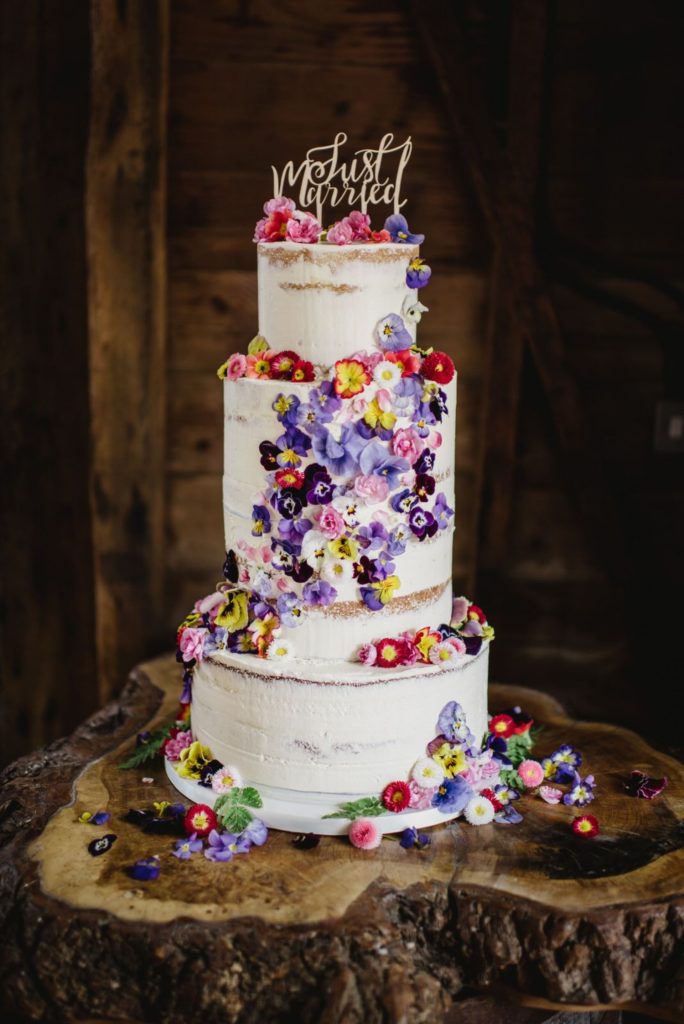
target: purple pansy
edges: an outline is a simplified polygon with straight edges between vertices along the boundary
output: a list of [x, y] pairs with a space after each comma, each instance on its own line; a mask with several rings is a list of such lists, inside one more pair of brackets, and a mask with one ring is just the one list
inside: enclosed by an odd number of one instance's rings
[[295, 468], [299, 465], [301, 458], [306, 455], [311, 448], [311, 439], [303, 432], [296, 427], [288, 427], [284, 434], [277, 440], [278, 452], [276, 459], [277, 465], [282, 468]]
[[188, 860], [193, 854], [201, 851], [203, 847], [202, 840], [198, 838], [196, 833], [192, 833], [188, 838], [180, 839], [176, 842], [174, 851], [172, 851], [172, 855], [181, 860]]
[[593, 801], [594, 797], [595, 780], [593, 775], [588, 775], [585, 779], [581, 779], [579, 773], [575, 771], [571, 779], [572, 787], [563, 797], [563, 803], [568, 806], [578, 806], [583, 807]]
[[334, 603], [337, 593], [336, 589], [325, 580], [319, 579], [306, 584], [303, 590], [303, 597], [306, 604], [311, 605], [327, 606]]
[[437, 731], [451, 742], [465, 743], [471, 746], [476, 741], [467, 724], [465, 714], [460, 704], [454, 700], [445, 705], [440, 713], [437, 724]]
[[287, 540], [278, 540], [272, 539], [271, 544], [271, 548], [273, 553], [272, 562], [273, 567], [278, 570], [286, 573], [294, 568], [295, 562], [295, 552], [293, 544]]
[[248, 838], [230, 833], [219, 833], [214, 829], [208, 835], [208, 845], [204, 852], [204, 856], [210, 861], [219, 862], [229, 861], [237, 854], [248, 852], [252, 844]]
[[291, 554], [299, 554], [301, 547], [301, 542], [306, 533], [312, 528], [312, 524], [310, 520], [302, 516], [295, 519], [281, 519], [278, 523], [278, 532], [283, 539], [289, 543]]
[[295, 489], [287, 488], [274, 494], [274, 503], [277, 510], [284, 519], [293, 519], [300, 515], [303, 507], [302, 494]]
[[388, 539], [387, 531], [384, 525], [378, 521], [371, 521], [373, 522], [359, 528], [356, 534], [356, 539], [360, 547], [369, 552], [378, 551]]
[[514, 788], [505, 784], [497, 784], [494, 788], [494, 794], [499, 803], [505, 806], [519, 799], [521, 794]]
[[563, 744], [547, 758], [542, 761], [546, 777], [552, 781], [565, 782], [573, 782], [577, 771], [582, 763], [582, 755], [580, 751], [568, 744]]
[[343, 424], [339, 432], [339, 437], [335, 437], [332, 432], [322, 425], [318, 426], [313, 434], [313, 450], [318, 461], [322, 463], [331, 475], [346, 477], [351, 476], [356, 472], [359, 462], [359, 457], [367, 443], [358, 433], [352, 424]]
[[416, 258], [409, 263], [406, 275], [406, 284], [409, 289], [420, 289], [429, 283], [432, 271], [430, 267], [419, 258]]
[[254, 653], [254, 643], [250, 633], [245, 629], [229, 634], [228, 648], [232, 653], [245, 654]]
[[342, 404], [342, 399], [335, 393], [333, 381], [322, 381], [317, 389], [314, 389], [310, 394], [310, 403], [317, 411], [317, 418], [318, 422], [330, 422], [335, 414], [340, 408]]
[[436, 453], [429, 448], [425, 447], [414, 464], [413, 467], [417, 474], [430, 474], [433, 472], [436, 460]]
[[428, 501], [430, 496], [434, 493], [435, 485], [435, 481], [433, 477], [428, 474], [417, 474], [414, 485], [414, 492], [420, 501], [424, 502]]
[[276, 445], [269, 441], [262, 441], [259, 446], [259, 450], [261, 454], [260, 461], [262, 467], [268, 471], [272, 471], [278, 469], [278, 457], [281, 453], [280, 448]]
[[191, 703], [192, 695], [192, 671], [186, 668], [183, 672], [182, 683], [182, 690], [180, 698], [180, 702], [183, 706]]
[[308, 503], [312, 505], [320, 505], [329, 504], [334, 497], [335, 487], [328, 472], [320, 466], [317, 471], [310, 476], [309, 487], [306, 493]]
[[400, 836], [399, 841], [400, 846], [404, 849], [409, 849], [414, 848], [423, 849], [430, 845], [431, 841], [429, 834], [417, 831], [416, 827], [410, 827], [403, 830]]
[[391, 506], [393, 510], [400, 513], [407, 514], [418, 504], [418, 498], [410, 489], [406, 488], [394, 495], [391, 499]]
[[375, 560], [370, 558], [366, 555], [362, 555], [359, 559], [354, 568], [354, 575], [357, 581], [362, 584], [367, 584], [378, 581], [383, 578], [378, 572], [378, 567]]
[[248, 840], [252, 845], [261, 846], [266, 842], [268, 835], [268, 831], [264, 822], [258, 818], [254, 818], [242, 832], [242, 838]]
[[263, 505], [254, 505], [252, 511], [252, 536], [259, 537], [271, 531], [271, 518], [270, 513], [267, 507]]
[[362, 586], [360, 589], [360, 596], [365, 604], [370, 610], [379, 611], [385, 607], [380, 598], [378, 590], [372, 586]]
[[93, 814], [89, 820], [89, 824], [94, 825], [102, 825], [108, 822], [111, 817], [111, 813], [106, 811], [98, 811]]
[[395, 572], [395, 563], [391, 560], [391, 556], [386, 550], [378, 553], [375, 560], [376, 571], [376, 578], [380, 580], [385, 579], [390, 576]]
[[388, 538], [387, 549], [388, 553], [393, 557], [397, 557], [405, 552], [408, 538], [407, 528], [400, 524], [391, 531]]
[[445, 778], [437, 789], [432, 798], [432, 806], [446, 814], [457, 814], [463, 811], [465, 807], [474, 794], [473, 788], [459, 775], [452, 778]]
[[523, 816], [515, 807], [510, 804], [504, 806], [501, 810], [495, 813], [494, 819], [497, 823], [504, 824], [515, 824], [519, 823], [523, 820]]
[[291, 592], [281, 594], [278, 598], [276, 607], [278, 616], [282, 624], [287, 627], [294, 627], [300, 624], [304, 609], [297, 595]]
[[453, 509], [450, 508], [447, 502], [446, 496], [442, 491], [437, 495], [433, 509], [433, 514], [440, 530], [446, 529], [449, 525], [450, 521], [454, 514]]
[[205, 639], [203, 647], [203, 655], [207, 655], [219, 650], [223, 650], [227, 646], [228, 640], [228, 633], [226, 629], [222, 627], [213, 627], [208, 633]]
[[393, 242], [419, 245], [423, 243], [425, 238], [424, 234], [411, 233], [406, 219], [401, 213], [395, 213], [386, 219], [384, 225], [384, 230], [388, 231]]
[[151, 856], [137, 860], [128, 870], [129, 875], [136, 880], [141, 881], [148, 881], [155, 880], [160, 875], [160, 858], [157, 856]]
[[420, 507], [413, 508], [409, 515], [409, 526], [411, 530], [418, 539], [422, 541], [427, 537], [431, 537], [438, 531], [438, 525], [432, 514], [428, 511]]
[[301, 403], [299, 398], [295, 395], [287, 395], [280, 393], [272, 404], [272, 408], [276, 412], [278, 420], [286, 426], [296, 426], [298, 422], [298, 410]]
[[362, 451], [359, 460], [359, 465], [362, 473], [366, 476], [376, 475], [384, 477], [387, 481], [391, 492], [399, 485], [399, 476], [410, 468], [407, 460], [390, 454], [387, 448], [377, 440], [372, 440]]
[[413, 339], [402, 318], [397, 314], [391, 313], [381, 319], [376, 327], [376, 336], [379, 345], [383, 350], [396, 352], [410, 348], [413, 343]]

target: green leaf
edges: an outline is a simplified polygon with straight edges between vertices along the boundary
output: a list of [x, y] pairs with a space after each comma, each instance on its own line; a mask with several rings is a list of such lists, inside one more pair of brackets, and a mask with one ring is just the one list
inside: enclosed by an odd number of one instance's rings
[[518, 773], [515, 769], [504, 768], [499, 772], [500, 781], [507, 786], [515, 789], [522, 792], [525, 788], [524, 784]]
[[220, 823], [228, 832], [235, 833], [241, 833], [248, 826], [252, 819], [252, 814], [246, 807], [235, 805], [225, 807], [217, 816]]
[[152, 760], [159, 752], [164, 741], [170, 736], [171, 726], [166, 726], [153, 732], [147, 742], [136, 747], [128, 759], [119, 765], [119, 769], [127, 769], [136, 768]]
[[215, 801], [214, 810], [219, 817], [221, 811], [231, 806], [235, 803], [233, 795], [233, 791], [230, 792], [221, 796]]
[[369, 796], [358, 800], [341, 804], [339, 811], [323, 816], [324, 819], [339, 818], [345, 818], [350, 820], [354, 820], [360, 817], [372, 817], [381, 815], [387, 813], [386, 809], [383, 805], [378, 797]]
[[247, 787], [236, 791], [239, 795], [237, 799], [240, 803], [253, 808], [260, 808], [264, 805], [262, 799], [258, 791], [252, 787]]
[[532, 747], [532, 742], [526, 733], [522, 735], [513, 735], [507, 741], [507, 748], [506, 753], [516, 768], [522, 761], [526, 759]]

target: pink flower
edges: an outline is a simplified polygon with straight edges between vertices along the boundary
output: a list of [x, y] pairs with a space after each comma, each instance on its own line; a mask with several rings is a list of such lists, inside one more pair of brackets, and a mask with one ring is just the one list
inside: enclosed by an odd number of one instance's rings
[[250, 573], [248, 567], [244, 567], [240, 570], [239, 577], [239, 582], [245, 583], [249, 582], [250, 578]]
[[409, 804], [409, 808], [419, 810], [428, 809], [431, 805], [432, 799], [437, 787], [430, 789], [420, 786], [413, 780], [409, 780], [410, 799]]
[[442, 435], [439, 431], [431, 431], [428, 436], [424, 441], [424, 445], [435, 450], [440, 448], [443, 440]]
[[326, 239], [329, 243], [340, 245], [349, 244], [353, 239], [353, 229], [347, 218], [345, 218], [331, 226], [327, 233]]
[[221, 591], [217, 591], [194, 603], [194, 609], [202, 615], [208, 614], [210, 618], [214, 618], [217, 610], [225, 601], [225, 596]]
[[312, 214], [301, 211], [296, 211], [287, 223], [286, 238], [290, 241], [301, 243], [314, 243], [318, 242], [322, 229], [320, 224]]
[[368, 352], [363, 350], [354, 354], [351, 358], [357, 360], [362, 363], [368, 372], [372, 374], [372, 372], [378, 364], [382, 361], [385, 354], [380, 351]]
[[319, 509], [315, 517], [321, 533], [330, 540], [334, 540], [340, 537], [344, 532], [346, 528], [345, 523], [340, 513], [331, 505], [322, 505]]
[[357, 211], [352, 211], [345, 220], [350, 224], [352, 231], [352, 241], [366, 241], [370, 239], [371, 235], [370, 222], [370, 218], [368, 214]]
[[465, 621], [468, 612], [469, 602], [467, 598], [461, 596], [454, 599], [452, 606], [451, 624], [455, 626]]
[[382, 834], [373, 820], [369, 818], [358, 818], [351, 823], [348, 833], [349, 839], [353, 846], [360, 849], [369, 850], [377, 848], [380, 844], [382, 838]]
[[229, 766], [225, 766], [214, 772], [211, 783], [211, 787], [214, 792], [221, 794], [228, 792], [231, 788], [238, 788], [242, 786], [241, 776], [237, 770]]
[[283, 592], [289, 592], [289, 580], [281, 578], [277, 579], [276, 585], [277, 589]]
[[535, 788], [543, 782], [544, 778], [544, 770], [539, 762], [531, 759], [525, 759], [518, 767], [518, 774], [527, 788]]
[[546, 803], [554, 805], [560, 803], [563, 796], [563, 791], [557, 788], [550, 786], [541, 786], [539, 789], [539, 794]]
[[264, 205], [263, 209], [265, 214], [269, 216], [275, 213], [289, 213], [294, 214], [296, 208], [296, 204], [293, 200], [283, 196], [277, 196], [267, 201]]
[[170, 760], [175, 762], [180, 760], [181, 752], [192, 744], [193, 738], [189, 730], [178, 732], [177, 736], [167, 740], [164, 745], [164, 756]]
[[424, 446], [424, 442], [412, 428], [402, 428], [397, 430], [393, 437], [390, 445], [392, 453], [398, 457], [407, 459], [411, 465], [419, 458]]
[[385, 478], [375, 474], [357, 476], [354, 482], [354, 491], [357, 496], [364, 499], [369, 504], [376, 504], [383, 501], [387, 498], [389, 491], [389, 483]]
[[226, 378], [233, 381], [239, 379], [245, 375], [247, 367], [247, 359], [245, 355], [238, 353], [234, 353], [229, 359], [226, 365]]
[[464, 641], [459, 637], [455, 636], [451, 636], [446, 638], [445, 642], [451, 644], [455, 649], [458, 654], [462, 655], [466, 653], [466, 646]]
[[184, 661], [188, 662], [194, 659], [199, 663], [202, 659], [202, 652], [204, 640], [207, 632], [204, 628], [187, 628], [183, 630], [180, 640], [180, 648]]
[[270, 379], [271, 367], [271, 363], [268, 352], [255, 355], [247, 355], [246, 362], [245, 376], [250, 379]]
[[360, 649], [358, 653], [358, 660], [362, 663], [370, 666], [374, 665], [377, 659], [377, 651], [375, 645], [371, 643], [365, 643]]

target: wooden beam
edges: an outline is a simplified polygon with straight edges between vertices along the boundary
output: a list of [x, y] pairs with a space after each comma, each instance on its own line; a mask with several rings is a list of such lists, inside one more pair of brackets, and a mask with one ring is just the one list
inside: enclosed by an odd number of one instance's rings
[[165, 286], [166, 142], [169, 17], [169, 0], [130, 4], [101, 0], [92, 6], [92, 94], [86, 200], [89, 283], [90, 375], [92, 467], [91, 486], [95, 573], [96, 644], [102, 700], [119, 689], [132, 665], [161, 642], [159, 635], [164, 581]]
[[[582, 409], [576, 383], [566, 363], [563, 340], [555, 310], [535, 254], [526, 203], [518, 195], [513, 167], [498, 142], [479, 89], [470, 76], [466, 51], [454, 9], [440, 0], [412, 0], [412, 9], [443, 96], [446, 111], [494, 245], [500, 254], [505, 284], [506, 315], [511, 335], [521, 336], [528, 345], [544, 389], [554, 424], [566, 478], [584, 523], [587, 539], [599, 560], [614, 578], [624, 578], [626, 570], [622, 531]], [[506, 521], [510, 518], [510, 500], [498, 514], [497, 534], [504, 537]]]

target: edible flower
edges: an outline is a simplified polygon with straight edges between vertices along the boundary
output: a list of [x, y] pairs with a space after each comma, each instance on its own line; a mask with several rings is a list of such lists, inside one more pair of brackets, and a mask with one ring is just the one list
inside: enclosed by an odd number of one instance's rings
[[513, 734], [514, 728], [514, 724], [512, 718], [506, 714], [499, 714], [491, 718], [489, 722], [489, 732], [494, 735], [504, 739], [506, 739]]
[[421, 758], [414, 766], [411, 773], [411, 779], [420, 787], [426, 789], [433, 789], [439, 785], [444, 780], [444, 772], [442, 767], [432, 758]]
[[235, 353], [228, 358], [217, 370], [217, 375], [219, 379], [228, 379], [232, 381], [239, 379], [245, 375], [247, 367], [247, 359], [243, 354]]
[[464, 816], [470, 825], [478, 826], [488, 824], [493, 820], [495, 811], [494, 807], [491, 801], [480, 794], [470, 799], [466, 805], [464, 811]]
[[431, 838], [428, 833], [419, 832], [413, 827], [409, 827], [402, 832], [399, 839], [400, 846], [404, 849], [409, 849], [416, 848], [420, 850], [426, 849], [431, 843]]
[[433, 752], [432, 756], [442, 770], [446, 778], [452, 778], [458, 775], [466, 769], [467, 763], [464, 749], [458, 745], [452, 745], [448, 742], [444, 742]]
[[314, 369], [313, 365], [310, 361], [298, 359], [292, 369], [291, 379], [295, 382], [312, 382], [314, 379]]
[[431, 648], [442, 640], [441, 634], [436, 631], [431, 631], [429, 627], [424, 627], [415, 634], [414, 641], [414, 645], [419, 652], [423, 661], [427, 663], [430, 661], [430, 654]]
[[370, 818], [361, 818], [354, 819], [350, 825], [348, 832], [348, 837], [352, 845], [359, 849], [368, 850], [374, 849], [378, 847], [382, 839], [382, 834], [376, 823]]
[[418, 245], [422, 244], [425, 238], [424, 234], [416, 234], [410, 232], [406, 218], [401, 214], [397, 213], [390, 216], [385, 220], [384, 226], [384, 231], [388, 232], [390, 237], [393, 242]]
[[440, 812], [447, 814], [458, 814], [462, 812], [473, 795], [471, 787], [461, 778], [457, 776], [453, 778], [445, 778], [432, 796], [432, 806], [436, 807]]
[[299, 358], [298, 354], [291, 350], [284, 350], [273, 355], [271, 361], [271, 373], [274, 378], [279, 379], [290, 379], [294, 365], [296, 364]]
[[207, 836], [212, 829], [216, 828], [218, 823], [216, 815], [212, 808], [204, 804], [194, 804], [189, 808], [184, 817], [183, 824], [187, 835], [189, 836], [194, 834], [201, 837]]
[[263, 505], [254, 505], [252, 511], [252, 535], [258, 537], [271, 532], [271, 518], [270, 513], [267, 507]]
[[267, 352], [252, 356], [253, 355], [247, 355], [247, 364], [245, 372], [246, 378], [266, 380], [270, 378], [271, 372], [271, 361], [269, 357], [270, 349]]
[[574, 833], [579, 836], [585, 838], [593, 838], [599, 833], [600, 829], [598, 820], [592, 815], [583, 815], [574, 818], [571, 826]]
[[455, 370], [454, 363], [448, 355], [442, 352], [435, 351], [429, 354], [423, 361], [421, 368], [421, 372], [425, 378], [435, 381], [442, 385], [448, 384], [453, 378], [455, 374]]
[[410, 261], [406, 275], [406, 284], [409, 289], [419, 289], [427, 285], [431, 277], [432, 270], [421, 258], [417, 257]]
[[386, 638], [379, 641], [375, 644], [376, 656], [375, 662], [379, 667], [389, 668], [410, 663], [414, 649], [410, 641], [403, 637], [396, 638]]
[[118, 838], [115, 834], [107, 834], [93, 840], [89, 843], [87, 848], [91, 856], [99, 856], [109, 851]]
[[192, 854], [201, 851], [203, 847], [202, 839], [198, 838], [196, 833], [192, 833], [188, 838], [177, 840], [172, 855], [181, 860], [186, 860], [190, 858]]
[[581, 779], [578, 772], [574, 772], [572, 779], [572, 787], [563, 797], [563, 804], [570, 806], [584, 806], [593, 801], [595, 797], [594, 791], [595, 783], [593, 775], [588, 775], [585, 779]]
[[474, 742], [474, 737], [467, 724], [465, 714], [460, 704], [454, 700], [444, 706], [438, 718], [437, 726], [438, 732], [451, 742], [464, 743], [470, 745]]
[[310, 244], [318, 242], [322, 232], [322, 228], [320, 224], [312, 214], [305, 211], [295, 210], [290, 218], [286, 221], [286, 231], [285, 236], [288, 241], [304, 244]]
[[136, 880], [141, 881], [152, 881], [158, 879], [160, 872], [160, 858], [156, 855], [140, 859], [133, 864], [128, 870], [129, 875]]
[[276, 242], [284, 240], [287, 234], [288, 222], [293, 216], [295, 212], [295, 204], [293, 200], [279, 195], [264, 204], [264, 210], [265, 216], [256, 223], [253, 241], [258, 242]]
[[249, 622], [248, 605], [248, 596], [246, 592], [237, 590], [226, 593], [224, 602], [220, 607], [216, 615], [215, 624], [224, 628], [229, 632], [235, 632], [246, 628]]
[[214, 829], [208, 834], [208, 845], [204, 852], [205, 858], [213, 862], [227, 862], [233, 859], [234, 855], [248, 852], [252, 844], [249, 838], [242, 835], [237, 835], [230, 833], [220, 833]]
[[563, 791], [557, 788], [550, 786], [544, 785], [539, 788], [539, 796], [547, 803], [553, 805], [559, 804], [563, 796]]
[[380, 610], [389, 603], [392, 599], [396, 590], [400, 588], [400, 579], [395, 575], [390, 575], [386, 579], [377, 581], [362, 587], [360, 589], [362, 599], [368, 608], [372, 610]]
[[518, 773], [526, 788], [531, 789], [540, 786], [544, 779], [544, 770], [538, 761], [531, 759], [524, 759], [518, 767]]
[[408, 807], [411, 795], [409, 787], [407, 783], [403, 781], [395, 781], [388, 784], [384, 789], [381, 795], [381, 800], [383, 805], [387, 810], [395, 813], [399, 813]]
[[181, 777], [193, 779], [200, 779], [203, 768], [212, 761], [213, 757], [210, 749], [202, 744], [198, 741], [194, 741], [186, 748], [181, 751], [179, 760], [176, 770]]
[[651, 777], [638, 770], [633, 770], [628, 781], [624, 782], [624, 788], [630, 795], [644, 799], [652, 799], [659, 795], [668, 785], [668, 778], [664, 776], [659, 779]]
[[293, 656], [293, 645], [286, 639], [280, 638], [272, 640], [266, 649], [266, 659], [273, 661], [282, 661], [287, 660]]
[[351, 398], [361, 392], [370, 381], [370, 377], [363, 363], [358, 360], [351, 359], [349, 360], [340, 360], [335, 363], [335, 371], [334, 388], [337, 395], [344, 399]]
[[402, 318], [397, 314], [391, 313], [381, 319], [376, 328], [376, 337], [381, 348], [387, 351], [399, 351], [411, 347], [413, 339], [406, 327]]
[[258, 334], [252, 338], [248, 345], [247, 350], [248, 355], [256, 355], [262, 352], [268, 351], [270, 347], [266, 339], [262, 335]]
[[236, 769], [229, 766], [225, 766], [214, 772], [211, 782], [211, 787], [214, 792], [221, 794], [228, 792], [234, 788], [238, 788], [242, 786], [242, 780], [240, 774]]

